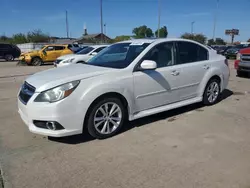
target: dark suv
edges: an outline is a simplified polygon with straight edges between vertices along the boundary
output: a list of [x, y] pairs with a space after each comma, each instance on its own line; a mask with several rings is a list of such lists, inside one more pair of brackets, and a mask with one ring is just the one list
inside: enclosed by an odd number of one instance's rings
[[0, 43], [0, 59], [5, 59], [7, 61], [11, 61], [20, 56], [21, 52], [19, 48], [15, 45], [9, 44]]

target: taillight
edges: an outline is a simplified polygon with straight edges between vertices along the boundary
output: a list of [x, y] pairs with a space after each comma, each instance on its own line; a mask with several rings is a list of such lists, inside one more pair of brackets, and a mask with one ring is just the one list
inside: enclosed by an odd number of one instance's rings
[[235, 60], [234, 67], [236, 69], [238, 69], [238, 66], [240, 62], [240, 60]]

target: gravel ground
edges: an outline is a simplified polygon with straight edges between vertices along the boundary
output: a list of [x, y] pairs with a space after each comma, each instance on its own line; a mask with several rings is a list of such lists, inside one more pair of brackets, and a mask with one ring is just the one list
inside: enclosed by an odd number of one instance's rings
[[[30, 133], [20, 118], [17, 112], [16, 97], [19, 87], [27, 75], [45, 69], [52, 68], [52, 66], [31, 67], [17, 67], [14, 62], [0, 62], [0, 118], [1, 122], [0, 131], [0, 159], [4, 175], [4, 187], [30, 188], [57, 187], [64, 188], [83, 187], [98, 187], [105, 188], [132, 187], [141, 188], [148, 187], [157, 188], [170, 187], [179, 188], [183, 187], [188, 188], [198, 187], [203, 188], [250, 188], [250, 118], [249, 114], [250, 108], [250, 95], [249, 78], [237, 78], [232, 68], [228, 90], [224, 92], [222, 101], [215, 106], [207, 107], [197, 104], [144, 118], [129, 123], [123, 133], [106, 140], [93, 140], [80, 135], [57, 139], [48, 138]], [[234, 61], [230, 61], [231, 69]]]

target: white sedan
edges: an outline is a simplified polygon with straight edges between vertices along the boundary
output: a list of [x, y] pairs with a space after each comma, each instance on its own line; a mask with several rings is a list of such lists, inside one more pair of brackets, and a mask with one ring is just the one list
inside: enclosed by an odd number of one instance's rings
[[161, 112], [177, 108], [195, 103], [202, 102], [207, 105], [212, 105], [217, 103], [223, 90], [227, 87], [230, 73], [227, 61], [225, 57], [218, 54], [213, 50], [197, 42], [183, 39], [145, 39], [139, 40], [125, 41], [111, 45], [92, 58], [86, 63], [82, 63], [56, 69], [51, 69], [37, 73], [27, 78], [20, 90], [18, 96], [18, 106], [20, 115], [30, 131], [34, 133], [55, 137], [67, 136], [81, 133], [87, 130], [93, 137], [101, 139], [110, 137], [118, 133], [122, 127], [126, 126], [126, 120], [130, 121]]
[[56, 67], [60, 67], [69, 65], [78, 63], [82, 63], [87, 61], [91, 58], [93, 57], [102, 50], [108, 46], [109, 45], [94, 45], [83, 49], [75, 54], [70, 54], [62, 56], [61, 56], [54, 62], [54, 66]]

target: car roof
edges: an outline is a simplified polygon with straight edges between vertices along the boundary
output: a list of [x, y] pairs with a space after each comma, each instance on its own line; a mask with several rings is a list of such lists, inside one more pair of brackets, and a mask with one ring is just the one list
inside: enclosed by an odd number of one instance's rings
[[212, 51], [211, 50], [211, 49], [205, 45], [193, 40], [186, 39], [180, 38], [151, 38], [147, 39], [135, 39], [124, 41], [118, 42], [121, 43], [128, 43], [128, 42], [137, 44], [150, 43], [150, 44], [154, 43], [156, 44], [164, 42], [178, 41], [189, 42], [194, 43], [198, 45], [202, 46], [208, 50]]
[[63, 46], [67, 47], [69, 45], [67, 44], [50, 44], [46, 45], [43, 45], [47, 47], [48, 46]]
[[97, 48], [102, 47], [106, 47], [110, 45], [90, 45], [89, 47]]
[[120, 43], [124, 43], [129, 42], [134, 43], [132, 42], [137, 43], [152, 43], [157, 42], [157, 43], [174, 41], [184, 41], [198, 43], [198, 42], [192, 40], [180, 38], [147, 38], [149, 39], [145, 38], [147, 39], [135, 39], [119, 42]]

